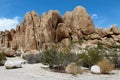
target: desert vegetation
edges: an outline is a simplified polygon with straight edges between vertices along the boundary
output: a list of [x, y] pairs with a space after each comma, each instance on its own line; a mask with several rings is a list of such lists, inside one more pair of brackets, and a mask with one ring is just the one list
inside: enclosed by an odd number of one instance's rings
[[55, 49], [50, 49], [45, 51], [41, 54], [40, 61], [41, 63], [49, 65], [50, 68], [52, 69], [56, 69], [60, 71], [64, 71], [65, 67], [72, 62], [78, 63], [78, 56], [75, 54], [69, 52], [67, 53], [59, 52]]
[[3, 66], [6, 60], [6, 57], [3, 52], [0, 52], [0, 66]]
[[[87, 47], [81, 50], [85, 50], [83, 52], [76, 54], [75, 54], [70, 51], [69, 50], [64, 52], [65, 51], [60, 52], [59, 49], [54, 47], [55, 48], [48, 49], [42, 53], [41, 54], [40, 58], [40, 62], [46, 65], [49, 65], [49, 68], [52, 70], [60, 72], [65, 72], [67, 67], [70, 66], [69, 69], [66, 70], [72, 70], [73, 72], [73, 69], [70, 69], [76, 66], [77, 66], [81, 67], [79, 66], [87, 67], [89, 69], [92, 67], [90, 66], [96, 65], [100, 66], [101, 70], [101, 73], [105, 74], [108, 73], [115, 68], [119, 67], [118, 65], [119, 61], [118, 57], [120, 56], [118, 56], [119, 50], [118, 52], [119, 48], [117, 47], [112, 46], [109, 48], [103, 45], [99, 45], [96, 47]], [[74, 65], [70, 65], [73, 63], [74, 63]], [[77, 73], [72, 72], [75, 74]], [[104, 59], [105, 58], [107, 59]]]
[[110, 60], [106, 59], [101, 60], [98, 64], [98, 67], [99, 65], [101, 69], [101, 73], [106, 74], [110, 73], [114, 68], [114, 64], [111, 63]]

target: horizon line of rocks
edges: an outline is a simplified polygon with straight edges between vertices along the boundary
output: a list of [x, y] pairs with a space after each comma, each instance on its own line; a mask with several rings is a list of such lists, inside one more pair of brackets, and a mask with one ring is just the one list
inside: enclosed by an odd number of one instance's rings
[[[43, 13], [42, 17], [41, 17], [34, 11], [26, 13], [24, 19], [20, 24], [16, 26], [16, 29], [12, 29], [9, 31], [4, 31], [0, 32], [0, 47], [6, 47], [16, 50], [20, 48], [22, 48], [26, 50], [36, 49], [38, 50], [41, 48], [45, 48], [51, 46], [52, 42], [56, 44], [62, 41], [65, 41], [65, 43], [69, 43], [70, 39], [71, 40], [74, 42], [84, 41], [85, 44], [96, 44], [100, 43], [110, 45], [120, 45], [120, 31], [117, 25], [113, 25], [111, 28], [105, 29], [99, 28], [95, 28], [94, 24], [90, 16], [84, 7], [78, 6], [71, 12], [66, 12], [62, 18], [61, 14], [56, 10], [51, 10], [47, 13]], [[64, 40], [65, 39], [66, 39], [66, 38], [69, 40]]]

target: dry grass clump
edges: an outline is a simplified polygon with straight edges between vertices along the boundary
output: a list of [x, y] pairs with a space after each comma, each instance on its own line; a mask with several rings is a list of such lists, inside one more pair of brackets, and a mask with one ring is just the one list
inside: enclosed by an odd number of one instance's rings
[[83, 71], [80, 66], [79, 67], [76, 63], [72, 63], [68, 65], [65, 69], [66, 72], [70, 74], [76, 75], [77, 74], [82, 74], [83, 72]]
[[112, 64], [108, 59], [104, 59], [102, 60], [98, 63], [98, 67], [99, 65], [101, 69], [101, 73], [105, 74], [109, 74], [114, 68], [114, 64]]

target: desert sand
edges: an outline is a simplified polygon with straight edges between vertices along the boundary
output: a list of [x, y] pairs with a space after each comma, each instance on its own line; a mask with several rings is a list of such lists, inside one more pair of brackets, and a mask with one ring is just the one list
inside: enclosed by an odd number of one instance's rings
[[[14, 69], [6, 69], [5, 66], [0, 67], [0, 80], [120, 80], [120, 72], [119, 70], [115, 70], [112, 72], [113, 74], [106, 75], [100, 74], [92, 74], [89, 72], [84, 72], [83, 74], [75, 75], [64, 73], [53, 72], [42, 68], [43, 66], [45, 66], [40, 63], [36, 64], [24, 64], [23, 63], [22, 68]], [[8, 59], [9, 60], [21, 60], [23, 59], [16, 58], [10, 59], [12, 58]]]

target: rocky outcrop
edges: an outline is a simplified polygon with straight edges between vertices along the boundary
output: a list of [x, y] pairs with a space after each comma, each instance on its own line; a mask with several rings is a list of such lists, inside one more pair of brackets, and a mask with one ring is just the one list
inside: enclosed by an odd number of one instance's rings
[[2, 47], [1, 50], [5, 56], [12, 57], [14, 56], [15, 52], [15, 51], [11, 49], [6, 47]]
[[60, 42], [62, 39], [66, 38], [70, 38], [72, 33], [71, 29], [68, 27], [63, 23], [59, 23], [56, 30], [56, 42]]
[[85, 8], [84, 8], [80, 6], [79, 6], [75, 8], [72, 13], [72, 23], [73, 31], [74, 29], [75, 33], [79, 33], [81, 30], [82, 33], [88, 35], [86, 34], [90, 34], [94, 32], [94, 26], [91, 18], [88, 14]]
[[73, 36], [72, 35], [73, 38], [76, 37], [79, 39], [83, 37], [83, 35], [87, 35], [93, 33], [94, 31], [94, 25], [91, 18], [88, 14], [85, 8], [80, 6], [76, 7], [73, 11], [74, 12], [66, 12], [64, 16], [64, 20], [65, 24], [71, 28], [72, 32], [72, 34]]
[[74, 12], [66, 12], [63, 18], [60, 13], [56, 10], [55, 11], [51, 10], [47, 13], [44, 13], [41, 18], [35, 11], [34, 11], [26, 13], [24, 18], [23, 22], [20, 23], [20, 25], [17, 25], [15, 30], [13, 29], [12, 29], [9, 31], [4, 31], [0, 32], [0, 47], [6, 47], [11, 49], [9, 50], [13, 50], [16, 51], [22, 48], [23, 52], [27, 50], [39, 50], [44, 49], [49, 47], [53, 44], [59, 44], [63, 46], [61, 43], [63, 42], [63, 44], [67, 45], [67, 46], [71, 44], [71, 42], [76, 42], [88, 44], [98, 44], [100, 43], [106, 45], [120, 45], [120, 31], [117, 25], [113, 25], [112, 28], [106, 29], [95, 28], [91, 18], [84, 7], [78, 6], [72, 11]]
[[113, 25], [111, 29], [113, 32], [113, 33], [117, 35], [118, 34], [120, 34], [120, 31], [117, 25]]

